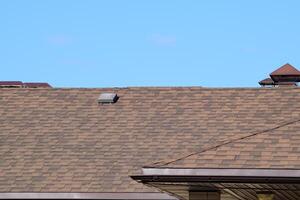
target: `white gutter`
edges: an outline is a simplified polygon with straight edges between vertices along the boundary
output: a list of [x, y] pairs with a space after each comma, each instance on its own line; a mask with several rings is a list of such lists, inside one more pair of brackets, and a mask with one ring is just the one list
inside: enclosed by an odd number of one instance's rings
[[300, 170], [298, 169], [292, 170], [294, 169], [192, 169], [166, 168], [144, 168], [142, 169], [143, 175], [164, 176], [164, 175], [168, 176], [221, 176], [226, 177], [241, 176], [250, 177], [248, 176], [257, 177], [289, 177], [300, 178]]

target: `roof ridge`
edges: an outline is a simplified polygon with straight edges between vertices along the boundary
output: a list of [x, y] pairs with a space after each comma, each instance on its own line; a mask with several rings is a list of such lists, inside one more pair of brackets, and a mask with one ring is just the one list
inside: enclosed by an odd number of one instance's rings
[[78, 87], [57, 87], [53, 86], [52, 88], [1, 88], [0, 86], [0, 90], [10, 91], [23, 90], [21, 91], [28, 90], [36, 90], [34, 91], [41, 90], [50, 90], [55, 91], [60, 90], [64, 91], [73, 90], [134, 90], [132, 91], [139, 90], [160, 90], [164, 91], [171, 90], [197, 90], [208, 91], [206, 90], [220, 91], [233, 90], [231, 91], [250, 90], [248, 91], [257, 90], [267, 90], [265, 91], [274, 90], [284, 90], [282, 91], [291, 90], [300, 90], [300, 87], [269, 87], [271, 88], [263, 87], [213, 87], [191, 86], [151, 86], [129, 87]]
[[[279, 125], [274, 126], [274, 127], [258, 131], [257, 131], [254, 133], [241, 137], [230, 140], [226, 140], [222, 142], [219, 144], [203, 149], [202, 150], [191, 153], [176, 159], [173, 159], [169, 161], [165, 162], [160, 165], [158, 164], [162, 162], [163, 161], [159, 161], [152, 164], [154, 165], [157, 164], [159, 168], [160, 167], [165, 166], [172, 163], [182, 160], [194, 155], [203, 153], [211, 150], [216, 149], [225, 145], [233, 143], [239, 141], [262, 134], [264, 133], [273, 131], [286, 126], [300, 122], [300, 118], [294, 120], [285, 122]], [[147, 167], [149, 166], [144, 166]], [[151, 167], [150, 165], [149, 167]]]

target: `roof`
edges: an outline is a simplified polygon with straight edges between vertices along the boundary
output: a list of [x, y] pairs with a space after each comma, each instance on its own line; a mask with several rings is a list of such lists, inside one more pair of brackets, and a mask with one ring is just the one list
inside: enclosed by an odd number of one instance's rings
[[225, 141], [221, 144], [178, 158], [154, 167], [171, 168], [202, 168], [245, 169], [300, 169], [300, 117], [290, 121], [282, 123], [271, 128], [251, 133], [249, 135], [238, 138], [232, 138], [231, 140]]
[[274, 85], [275, 84], [273, 80], [270, 78], [266, 78], [260, 81], [259, 82], [260, 85]]
[[24, 83], [20, 81], [0, 81], [0, 87], [4, 87], [6, 88], [13, 87], [17, 87], [22, 88], [20, 87], [36, 88], [42, 88], [40, 87], [46, 88], [44, 87], [48, 88], [52, 86], [47, 83], [43, 82], [28, 82]]
[[[298, 119], [300, 111], [300, 88], [227, 88], [175, 87], [158, 88], [153, 87], [142, 87], [138, 88], [67, 89], [51, 88], [0, 88], [0, 175], [0, 192], [151, 192], [156, 191], [130, 179], [129, 175], [140, 174], [142, 166], [152, 163], [159, 165], [161, 160], [173, 160], [213, 147], [224, 144], [224, 142], [247, 137], [251, 134], [270, 129], [283, 123]], [[206, 157], [213, 165], [215, 161], [210, 154], [215, 154], [220, 163], [230, 167], [227, 160], [232, 160], [232, 153], [240, 152], [240, 161], [231, 165], [238, 166], [245, 165], [247, 156], [254, 150], [253, 158], [261, 159], [267, 157], [266, 162], [281, 158], [295, 161], [300, 141], [298, 135], [297, 122], [247, 139], [222, 146], [225, 157], [220, 151], [208, 150]], [[120, 99], [114, 104], [99, 104], [97, 100], [101, 92], [116, 92]], [[198, 167], [198, 161], [202, 160], [202, 154], [196, 154], [192, 165]], [[257, 161], [254, 165], [270, 167], [272, 163], [268, 164]], [[288, 166], [286, 162], [278, 162], [277, 167]], [[267, 143], [266, 147], [258, 145], [261, 141]], [[256, 148], [263, 150], [260, 156], [257, 152]], [[293, 157], [286, 157], [288, 151]], [[286, 147], [291, 141], [292, 147]], [[279, 152], [277, 148], [286, 150]], [[291, 167], [299, 167], [295, 164]], [[232, 152], [230, 148], [237, 151]], [[175, 163], [181, 165], [186, 163]]]
[[0, 81], [0, 86], [11, 86], [20, 87], [24, 84], [20, 81]]
[[33, 88], [39, 88], [43, 87], [46, 88], [44, 87], [48, 88], [52, 86], [51, 85], [47, 83], [43, 82], [26, 82], [22, 84], [26, 87]]
[[296, 68], [291, 65], [287, 63], [287, 64], [284, 65], [271, 73], [270, 76], [285, 75], [300, 75], [300, 71], [296, 69]]

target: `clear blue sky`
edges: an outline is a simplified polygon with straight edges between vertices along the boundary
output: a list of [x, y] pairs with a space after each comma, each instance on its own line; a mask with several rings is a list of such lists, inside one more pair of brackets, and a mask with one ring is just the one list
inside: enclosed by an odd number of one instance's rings
[[57, 87], [108, 87], [141, 86], [187, 86], [232, 87], [257, 86], [257, 82], [265, 77], [276, 68], [288, 62], [296, 67], [300, 68], [300, 1], [278, 0], [253, 0], [249, 1], [233, 0], [104, 0], [18, 0], [0, 0], [0, 7], [0, 80], [40, 81], [47, 82]]

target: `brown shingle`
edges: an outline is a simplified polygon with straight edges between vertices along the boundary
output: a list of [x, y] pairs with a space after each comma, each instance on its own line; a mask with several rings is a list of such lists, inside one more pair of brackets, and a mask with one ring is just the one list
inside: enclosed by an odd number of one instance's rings
[[171, 168], [240, 168], [287, 169], [300, 169], [300, 146], [299, 148], [300, 140], [300, 123], [298, 119], [295, 122], [274, 130], [255, 135], [230, 142], [215, 148], [210, 148], [207, 150], [181, 157], [167, 163], [157, 165], [154, 167]]
[[[128, 175], [139, 174], [142, 166], [158, 161], [168, 159], [172, 160], [182, 155], [201, 150], [234, 138], [245, 136], [252, 132], [270, 128], [285, 121], [299, 117], [300, 109], [300, 88], [287, 88], [219, 89], [213, 89], [194, 87], [184, 88], [124, 88], [90, 89], [0, 89], [0, 192], [139, 192], [154, 191], [130, 179]], [[300, 144], [300, 139], [295, 131], [298, 125], [294, 124], [268, 134], [279, 135], [271, 138], [264, 135], [250, 139], [248, 143], [236, 143], [232, 146], [224, 146], [224, 151], [209, 151], [200, 160], [206, 160], [218, 165], [224, 164], [228, 165], [228, 161], [235, 159], [234, 166], [261, 164], [265, 166], [275, 167], [284, 162], [293, 162], [299, 158], [296, 144]], [[116, 104], [98, 104], [97, 99], [101, 92], [116, 92], [120, 98]], [[198, 159], [186, 161], [196, 166]], [[288, 158], [284, 161], [285, 152], [293, 152], [286, 157]], [[267, 162], [274, 159], [279, 161], [275, 163]], [[272, 144], [276, 146], [276, 153]], [[288, 147], [290, 141], [292, 146]], [[279, 148], [282, 152], [278, 153]]]

